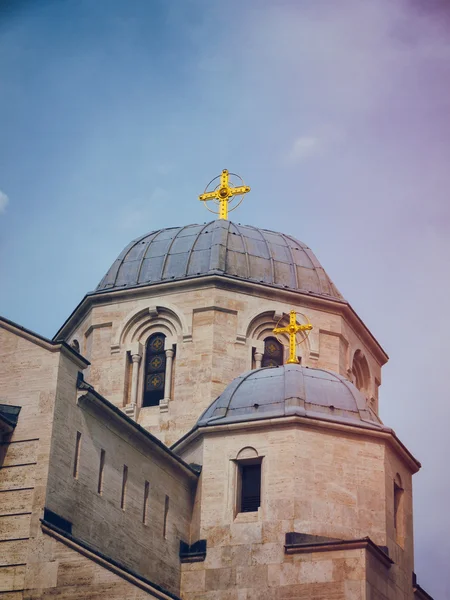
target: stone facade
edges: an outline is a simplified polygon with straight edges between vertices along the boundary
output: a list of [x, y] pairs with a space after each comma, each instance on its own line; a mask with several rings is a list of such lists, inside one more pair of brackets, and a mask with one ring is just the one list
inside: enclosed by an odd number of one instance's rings
[[[318, 598], [412, 598], [411, 574], [413, 564], [411, 475], [419, 467], [408, 453], [400, 450], [394, 437], [383, 433], [309, 421], [295, 417], [277, 425], [274, 421], [231, 425], [195, 432], [174, 448], [187, 460], [195, 460], [204, 465], [198, 491], [201, 496], [201, 513], [193, 536], [207, 539], [208, 551], [204, 562], [183, 565], [183, 589], [189, 593], [192, 580], [203, 582], [185, 598], [225, 598], [229, 600], [243, 598], [310, 598], [314, 588]], [[262, 492], [261, 505], [257, 513], [238, 513], [236, 506], [239, 457], [249, 455], [262, 459]], [[316, 551], [288, 554], [285, 547], [287, 531], [332, 539], [359, 540], [369, 537], [376, 546], [387, 547], [394, 564], [383, 555], [359, 548], [341, 549], [334, 547], [325, 552], [323, 547], [317, 546]], [[401, 472], [405, 487], [402, 522], [406, 532], [403, 545], [398, 544], [393, 528], [394, 521], [392, 492], [396, 471]], [[380, 581], [373, 575], [369, 579], [368, 572], [383, 573]]]
[[[302, 364], [309, 367], [329, 369], [351, 379], [355, 352], [364, 357], [368, 371], [363, 389], [374, 410], [378, 411], [378, 387], [381, 382], [381, 368], [388, 357], [347, 303], [285, 290], [275, 290], [261, 285], [244, 282], [230, 282], [220, 278], [209, 277], [191, 282], [150, 286], [144, 290], [140, 289], [98, 294], [87, 297], [57, 335], [71, 342], [77, 339], [83, 355], [92, 363], [85, 378], [103, 395], [118, 406], [126, 409], [130, 402], [132, 368], [139, 372], [137, 378], [136, 408], [132, 414], [144, 427], [170, 445], [193, 427], [199, 416], [235, 377], [255, 366], [254, 353], [264, 351], [264, 339], [269, 336], [279, 320], [293, 308], [306, 316], [314, 325], [312, 332], [298, 348]], [[143, 358], [147, 339], [156, 331], [166, 335], [166, 348], [175, 350], [170, 401], [167, 407], [141, 407], [143, 393], [143, 361], [130, 365], [130, 356], [137, 353]]]
[[[387, 355], [347, 302], [338, 297], [287, 289], [215, 274], [88, 294], [51, 341], [0, 318], [0, 596], [6, 600], [39, 599], [81, 600], [153, 598], [179, 600], [425, 600], [430, 597], [418, 586], [413, 570], [412, 475], [421, 467], [395, 435], [378, 420], [378, 389]], [[243, 404], [232, 407], [235, 416], [203, 420], [199, 416], [228, 388], [231, 398], [243, 372], [261, 368], [266, 339], [293, 308], [315, 326], [298, 350], [309, 387], [316, 377], [316, 397], [286, 390], [276, 416], [266, 415], [250, 391], [250, 412], [242, 416]], [[143, 406], [147, 342], [153, 334], [164, 334], [165, 385], [158, 406]], [[241, 499], [244, 465], [260, 465], [259, 509], [243, 510]], [[347, 392], [340, 408], [324, 397], [311, 406], [327, 385]], [[323, 370], [333, 371], [343, 376], [324, 379]], [[253, 370], [270, 378], [274, 372]]]
[[[0, 492], [0, 596], [7, 598], [161, 598], [175, 597], [180, 591], [179, 541], [190, 542], [191, 517], [198, 475], [154, 438], [139, 428], [88, 387], [84, 390], [77, 389], [78, 373], [87, 366], [86, 361], [64, 344], [51, 343], [4, 321], [0, 321], [1, 404], [21, 407], [17, 425], [12, 433], [4, 435], [1, 445]], [[100, 483], [100, 457], [103, 449], [104, 455], [102, 479]], [[124, 465], [127, 469], [126, 488], [123, 492]]]

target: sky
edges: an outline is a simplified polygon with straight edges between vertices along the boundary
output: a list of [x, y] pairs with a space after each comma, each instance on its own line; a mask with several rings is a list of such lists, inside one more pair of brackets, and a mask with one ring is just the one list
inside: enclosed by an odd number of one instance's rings
[[211, 217], [196, 197], [224, 167], [241, 175], [252, 190], [233, 217], [236, 221], [288, 233], [309, 244], [337, 286], [390, 356], [380, 391], [381, 416], [422, 463], [422, 471], [414, 477], [415, 546], [418, 581], [435, 599], [450, 598], [450, 484], [448, 461], [450, 456], [448, 367], [450, 331], [450, 167], [450, 3], [436, 0], [377, 0], [254, 0], [221, 2], [206, 0], [0, 0], [0, 314], [51, 338], [87, 291], [93, 290], [123, 247], [131, 240], [156, 228], [206, 222]]

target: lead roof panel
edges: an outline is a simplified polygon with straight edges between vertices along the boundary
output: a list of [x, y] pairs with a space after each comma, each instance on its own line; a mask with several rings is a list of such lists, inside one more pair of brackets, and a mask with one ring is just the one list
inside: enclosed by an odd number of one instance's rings
[[313, 369], [291, 364], [278, 367], [262, 368], [247, 372], [235, 379], [201, 416], [198, 422], [198, 426], [210, 426], [223, 423], [242, 422], [249, 420], [282, 417], [289, 415], [309, 416], [313, 418], [319, 417], [342, 422], [357, 422], [375, 428], [381, 428], [382, 424], [377, 415], [370, 410], [364, 397], [355, 386], [338, 374], [321, 369]]
[[224, 275], [275, 286], [329, 296], [342, 300], [341, 296], [310, 249], [302, 243], [284, 234], [221, 220], [217, 220], [202, 225], [197, 224], [154, 231], [131, 242], [120, 254], [98, 286], [96, 291], [135, 286], [210, 274], [212, 270]]

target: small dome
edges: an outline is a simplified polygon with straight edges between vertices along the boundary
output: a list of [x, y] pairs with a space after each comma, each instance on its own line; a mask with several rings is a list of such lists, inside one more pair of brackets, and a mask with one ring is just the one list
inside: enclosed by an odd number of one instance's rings
[[383, 428], [382, 423], [375, 413], [369, 409], [365, 398], [353, 384], [338, 374], [330, 371], [304, 367], [294, 364], [288, 364], [278, 367], [271, 367], [252, 370], [235, 379], [209, 407], [199, 419], [197, 425], [202, 427], [229, 423], [282, 417], [294, 415], [335, 421], [347, 424], [368, 427]]
[[287, 235], [254, 227], [238, 225], [227, 220], [216, 220], [203, 225], [197, 224], [154, 231], [131, 242], [120, 254], [98, 286], [96, 292], [140, 286], [207, 275], [219, 275], [330, 297], [341, 300], [342, 296], [329, 278], [311, 250], [304, 244]]

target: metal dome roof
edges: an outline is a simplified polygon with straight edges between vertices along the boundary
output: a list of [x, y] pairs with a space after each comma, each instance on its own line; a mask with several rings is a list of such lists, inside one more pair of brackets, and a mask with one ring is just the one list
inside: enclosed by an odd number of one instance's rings
[[206, 275], [219, 275], [317, 294], [342, 300], [342, 296], [329, 278], [311, 250], [303, 243], [287, 235], [250, 226], [239, 225], [225, 220], [217, 220], [201, 225], [196, 224], [153, 231], [131, 242], [121, 253], [97, 287], [96, 292], [191, 278]]
[[296, 415], [348, 424], [380, 429], [384, 427], [375, 413], [369, 409], [365, 398], [353, 384], [338, 374], [330, 371], [304, 367], [294, 364], [288, 364], [278, 367], [271, 367], [252, 370], [235, 379], [201, 416], [197, 423], [199, 427]]

